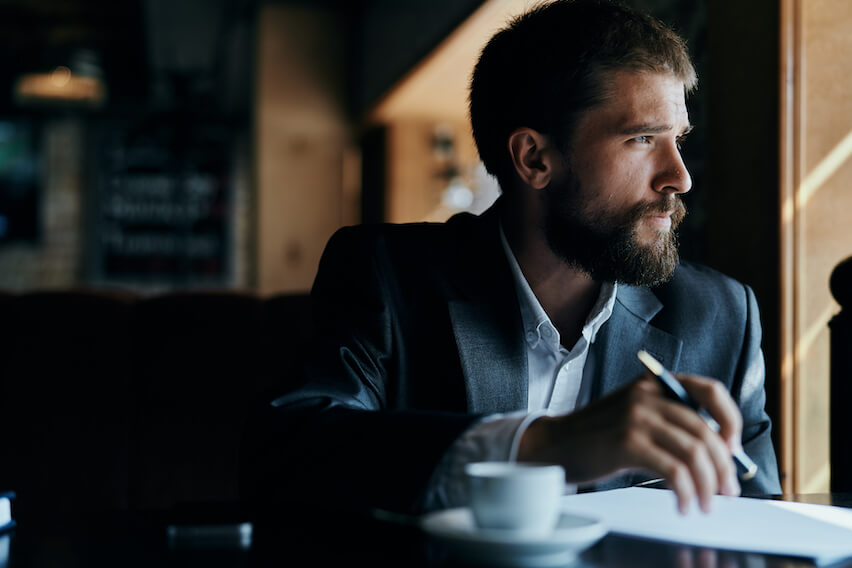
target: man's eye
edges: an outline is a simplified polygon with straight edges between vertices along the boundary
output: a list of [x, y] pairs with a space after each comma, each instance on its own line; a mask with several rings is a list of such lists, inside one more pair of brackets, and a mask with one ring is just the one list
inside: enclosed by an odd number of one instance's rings
[[678, 149], [680, 149], [683, 147], [682, 146], [686, 140], [686, 138], [685, 136], [681, 136], [676, 139], [676, 144]]
[[632, 139], [635, 142], [642, 144], [646, 144], [650, 143], [652, 137], [648, 136], [639, 136]]

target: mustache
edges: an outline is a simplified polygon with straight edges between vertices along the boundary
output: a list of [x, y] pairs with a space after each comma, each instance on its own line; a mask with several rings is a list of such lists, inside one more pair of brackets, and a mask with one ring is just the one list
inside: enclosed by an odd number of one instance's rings
[[686, 207], [679, 195], [672, 195], [656, 202], [643, 202], [634, 207], [631, 213], [631, 217], [636, 220], [649, 215], [666, 214], [670, 214], [672, 222], [672, 228], [676, 228], [684, 218], [687, 212]]

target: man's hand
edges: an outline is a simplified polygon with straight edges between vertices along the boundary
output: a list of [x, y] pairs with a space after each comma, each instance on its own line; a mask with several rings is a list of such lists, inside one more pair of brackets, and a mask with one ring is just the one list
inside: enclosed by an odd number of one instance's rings
[[720, 431], [715, 433], [696, 412], [684, 405], [665, 398], [654, 377], [647, 372], [637, 380], [606, 397], [572, 414], [556, 417], [542, 417], [532, 423], [521, 438], [518, 461], [546, 461], [564, 465], [568, 482], [585, 482], [600, 479], [627, 469], [649, 470], [663, 477], [677, 496], [680, 512], [686, 513], [693, 498], [697, 497], [702, 510], [709, 511], [713, 495], [717, 493], [734, 496], [739, 495], [740, 489], [731, 455], [733, 449], [740, 446], [742, 419], [738, 408], [722, 382], [692, 375], [677, 375], [689, 394], [720, 424]]

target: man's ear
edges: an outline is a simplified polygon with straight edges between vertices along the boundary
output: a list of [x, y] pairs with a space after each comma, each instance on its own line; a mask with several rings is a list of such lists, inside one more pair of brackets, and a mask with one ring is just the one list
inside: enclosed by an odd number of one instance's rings
[[521, 180], [531, 187], [537, 189], [542, 189], [550, 183], [553, 172], [551, 150], [548, 139], [537, 131], [527, 127], [522, 127], [513, 131], [508, 140], [508, 144], [514, 167]]

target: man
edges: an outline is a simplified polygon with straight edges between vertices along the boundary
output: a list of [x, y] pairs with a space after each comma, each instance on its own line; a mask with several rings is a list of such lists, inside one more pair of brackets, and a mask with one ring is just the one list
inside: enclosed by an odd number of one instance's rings
[[[676, 494], [682, 512], [695, 500], [707, 511], [713, 494], [776, 493], [780, 490], [765, 401], [760, 323], [751, 289], [705, 267], [679, 262], [674, 231], [686, 212], [679, 196], [692, 188], [678, 147], [690, 128], [684, 97], [697, 83], [683, 40], [657, 21], [610, 2], [557, 0], [521, 15], [491, 39], [482, 52], [471, 81], [470, 112], [474, 135], [484, 165], [499, 180], [502, 196], [483, 216], [460, 214], [441, 224], [363, 226], [341, 229], [328, 243], [312, 290], [316, 336], [305, 387], [274, 400], [263, 427], [269, 433], [251, 485], [282, 496], [414, 513], [464, 504], [463, 465], [480, 460], [547, 461], [565, 466], [570, 491], [618, 487], [660, 476]], [[685, 388], [720, 424], [717, 434], [692, 410], [667, 399], [636, 357], [644, 348], [677, 374]], [[760, 467], [757, 476], [740, 487], [730, 453], [741, 444]]]

